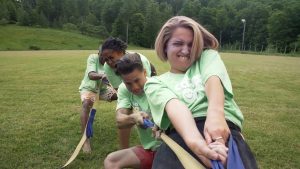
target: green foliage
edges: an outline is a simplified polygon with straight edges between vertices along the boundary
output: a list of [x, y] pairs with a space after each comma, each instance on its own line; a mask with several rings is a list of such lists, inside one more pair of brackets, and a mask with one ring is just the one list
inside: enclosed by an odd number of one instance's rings
[[[164, 22], [172, 16], [177, 15], [183, 15], [191, 17], [200, 23], [217, 37], [220, 41], [221, 46], [229, 46], [233, 44], [241, 45], [242, 41], [243, 25], [240, 19], [246, 19], [245, 41], [244, 42], [245, 50], [253, 51], [253, 46], [259, 46], [266, 50], [267, 45], [276, 47], [275, 51], [280, 51], [293, 52], [293, 45], [297, 43], [300, 28], [299, 21], [300, 5], [299, 0], [279, 0], [275, 1], [269, 0], [168, 0], [24, 0], [20, 1], [4, 0], [0, 0], [0, 18], [2, 25], [8, 23], [15, 23], [26, 26], [51, 27], [61, 29], [65, 24], [70, 23], [75, 24], [80, 30], [82, 34], [100, 37], [116, 36], [126, 41], [149, 48], [153, 47], [154, 40], [157, 33]], [[138, 14], [138, 21], [132, 21], [136, 14]], [[137, 22], [143, 21], [144, 24], [137, 26]]]
[[[97, 52], [97, 50], [87, 51], [89, 50], [73, 51], [0, 51], [0, 73], [4, 76], [0, 76], [0, 103], [0, 136], [0, 165], [2, 169], [21, 168], [52, 169], [61, 167], [67, 160], [73, 152], [81, 137], [79, 120], [80, 116], [81, 106], [78, 89], [86, 67], [86, 60], [89, 54]], [[243, 134], [254, 153], [260, 168], [265, 169], [298, 169], [300, 165], [299, 157], [300, 123], [300, 104], [300, 73], [299, 69], [300, 63], [300, 58], [233, 54], [235, 53], [221, 53], [233, 85], [235, 100], [245, 116]], [[68, 168], [77, 169], [98, 169], [103, 168], [103, 161], [107, 154], [118, 149], [117, 131], [115, 124], [115, 110], [116, 102], [109, 103], [97, 100], [95, 107], [97, 111], [93, 125], [94, 133], [92, 140], [92, 146], [93, 150], [91, 154], [80, 154]], [[167, 63], [162, 63], [156, 56], [153, 50], [136, 51], [146, 55], [156, 67], [159, 74], [168, 71], [169, 67]], [[136, 132], [132, 129], [131, 145], [139, 144]]]
[[70, 31], [77, 31], [78, 29], [78, 28], [75, 24], [69, 23], [67, 23], [63, 25], [63, 30]]
[[143, 14], [141, 13], [135, 13], [130, 19], [130, 27], [129, 38], [130, 36], [129, 42], [135, 44], [142, 46], [143, 44], [143, 34], [145, 18]]
[[300, 34], [300, 12], [299, 14], [300, 8], [300, 2], [296, 3], [293, 3], [293, 5], [288, 6], [283, 9], [285, 10], [279, 11], [275, 11], [271, 16], [270, 15], [268, 28], [269, 32], [269, 43], [278, 45], [282, 47], [287, 47], [287, 51], [291, 51], [293, 48], [290, 47], [291, 45], [296, 43], [297, 39]]

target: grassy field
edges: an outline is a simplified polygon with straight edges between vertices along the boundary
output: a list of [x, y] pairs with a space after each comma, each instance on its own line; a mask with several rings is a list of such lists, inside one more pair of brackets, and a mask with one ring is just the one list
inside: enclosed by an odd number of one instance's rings
[[[88, 54], [97, 51], [74, 51], [4, 51], [0, 52], [0, 133], [0, 169], [7, 169], [15, 168], [20, 169], [28, 168], [41, 169], [49, 169], [58, 168], [63, 165], [72, 153], [81, 137], [79, 124], [80, 102], [78, 88], [84, 73]], [[222, 57], [226, 65], [232, 81], [235, 94], [236, 101], [245, 115], [244, 134], [254, 152], [260, 167], [264, 169], [295, 169], [300, 167], [300, 58], [268, 56], [247, 55], [223, 53]], [[77, 158], [68, 168], [80, 169], [101, 168], [105, 156], [118, 148], [114, 118], [115, 102], [109, 103], [99, 101], [96, 106], [97, 110], [94, 125], [94, 136], [92, 140], [93, 150], [92, 154], [88, 155], [80, 153]], [[144, 54], [156, 65], [159, 73], [168, 70], [168, 66], [158, 61], [153, 50], [139, 50]], [[131, 140], [132, 145], [138, 143], [135, 131]]]
[[[65, 50], [84, 49], [84, 50], [91, 49], [89, 50], [97, 49], [99, 45], [103, 40], [96, 37], [85, 36], [81, 34], [59, 30], [52, 29], [38, 28], [20, 26], [10, 25], [5, 26], [0, 26], [0, 37], [1, 41], [0, 46], [0, 51], [11, 50], [54, 50], [52, 49], [59, 50]], [[133, 46], [135, 49], [140, 47]]]

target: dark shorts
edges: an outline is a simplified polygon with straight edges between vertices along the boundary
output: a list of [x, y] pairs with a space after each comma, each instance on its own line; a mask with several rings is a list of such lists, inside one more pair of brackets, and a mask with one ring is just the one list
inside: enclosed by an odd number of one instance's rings
[[[240, 132], [240, 128], [234, 124], [230, 122], [227, 122], [231, 132], [231, 134], [237, 145], [239, 152], [240, 155], [244, 165], [245, 169], [257, 169], [258, 167], [255, 159], [249, 147], [243, 138]], [[184, 169], [184, 168], [173, 151], [164, 143], [162, 143], [162, 144], [158, 149], [155, 156], [152, 167], [152, 169]], [[181, 136], [177, 133], [175, 129], [171, 129], [166, 131], [166, 134], [176, 142], [180, 145], [196, 159], [200, 162], [202, 163], [196, 156], [187, 146]], [[203, 137], [204, 137], [203, 132], [204, 128], [205, 118], [196, 118], [195, 120], [198, 128]]]
[[153, 160], [154, 159], [155, 151], [150, 150], [146, 150], [141, 146], [135, 146], [133, 150], [136, 155], [139, 158], [140, 162], [140, 169], [151, 169]]

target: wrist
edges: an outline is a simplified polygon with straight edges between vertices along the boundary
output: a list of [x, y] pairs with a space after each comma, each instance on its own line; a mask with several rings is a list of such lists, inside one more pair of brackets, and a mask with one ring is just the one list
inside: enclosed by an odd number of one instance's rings
[[207, 145], [204, 139], [199, 137], [200, 138], [190, 138], [186, 140], [186, 143], [188, 147], [192, 150], [194, 150], [198, 149], [199, 145]]
[[207, 113], [207, 117], [217, 117], [224, 116], [225, 118], [224, 108], [208, 108]]

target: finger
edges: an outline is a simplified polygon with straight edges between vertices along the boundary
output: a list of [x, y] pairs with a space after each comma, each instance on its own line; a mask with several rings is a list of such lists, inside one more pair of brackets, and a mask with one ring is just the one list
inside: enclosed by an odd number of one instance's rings
[[226, 130], [226, 132], [224, 132], [222, 136], [223, 138], [224, 143], [226, 143], [227, 142], [230, 135], [230, 130]]
[[219, 154], [207, 147], [205, 147], [203, 151], [204, 154], [203, 154], [205, 157], [213, 160], [217, 160], [219, 155], [217, 155]]
[[222, 138], [215, 140], [215, 142], [218, 142], [225, 145], [225, 140]]
[[224, 157], [226, 160], [227, 156], [227, 151], [223, 148], [217, 147], [212, 148], [212, 150], [216, 152], [221, 156], [218, 157]]
[[223, 150], [227, 153], [228, 152], [228, 148], [224, 145], [220, 143], [214, 142], [208, 145], [210, 149], [219, 148], [225, 149]]
[[220, 158], [220, 160], [224, 167], [225, 166], [226, 166], [227, 161], [227, 157], [225, 157], [221, 155]]
[[211, 168], [212, 166], [211, 161], [207, 158], [203, 156], [199, 156], [200, 160], [203, 162], [206, 167]]
[[210, 144], [212, 141], [212, 139], [207, 130], [204, 130], [204, 136], [207, 144]]

